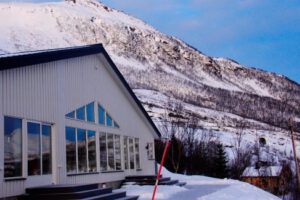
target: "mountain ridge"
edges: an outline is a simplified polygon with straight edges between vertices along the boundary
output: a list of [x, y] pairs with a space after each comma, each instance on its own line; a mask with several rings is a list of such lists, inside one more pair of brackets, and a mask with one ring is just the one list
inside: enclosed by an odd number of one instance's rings
[[184, 105], [184, 112], [187, 117], [197, 116], [199, 120], [199, 126], [203, 129], [213, 129], [217, 134], [232, 138], [239, 130], [242, 120], [247, 122], [245, 135], [249, 135], [249, 142], [255, 142], [255, 134], [259, 134], [269, 138], [270, 143], [276, 143], [277, 150], [289, 154], [290, 148], [281, 147], [282, 138], [287, 141], [285, 145], [289, 145], [290, 141], [287, 130], [287, 118], [292, 115], [295, 120], [295, 131], [300, 132], [300, 85], [296, 82], [274, 73], [243, 66], [232, 60], [207, 56], [197, 49], [175, 37], [164, 34], [142, 21], [117, 10], [108, 7], [94, 0], [76, 0], [76, 4], [72, 1], [36, 4], [28, 3], [0, 3], [0, 32], [0, 52], [7, 53], [13, 52], [57, 48], [97, 43], [102, 43], [149, 114], [158, 126], [165, 112], [169, 112], [168, 101], [179, 102]]

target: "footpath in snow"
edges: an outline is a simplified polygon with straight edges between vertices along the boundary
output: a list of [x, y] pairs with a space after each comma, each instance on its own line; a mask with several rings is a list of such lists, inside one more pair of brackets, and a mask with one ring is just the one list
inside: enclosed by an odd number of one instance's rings
[[[234, 180], [226, 179], [221, 179], [211, 178], [203, 176], [192, 176], [180, 175], [171, 173], [164, 168], [163, 171], [163, 176], [178, 180], [187, 183], [187, 185], [182, 187], [176, 186], [159, 186], [156, 195], [156, 199], [159, 200], [212, 200], [279, 200], [281, 199], [273, 195], [258, 188], [247, 183], [242, 182]], [[118, 190], [126, 191], [128, 195], [138, 195], [140, 196], [139, 200], [147, 200], [151, 199], [153, 190], [153, 186], [127, 185]]]

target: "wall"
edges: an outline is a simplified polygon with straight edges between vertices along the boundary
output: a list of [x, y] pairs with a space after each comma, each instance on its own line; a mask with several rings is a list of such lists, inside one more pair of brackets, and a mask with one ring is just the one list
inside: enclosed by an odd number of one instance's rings
[[[148, 161], [145, 149], [147, 142], [153, 142], [153, 131], [131, 98], [109, 68], [105, 67], [108, 64], [101, 55], [92, 55], [83, 57], [15, 69], [2, 71], [0, 73], [1, 83], [0, 92], [1, 96], [0, 101], [0, 137], [1, 147], [3, 147], [3, 116], [14, 116], [22, 118], [26, 120], [34, 120], [53, 124], [52, 132], [53, 140], [52, 146], [53, 150], [53, 177], [33, 177], [25, 177], [25, 180], [9, 181], [3, 181], [3, 150], [0, 151], [0, 197], [17, 195], [23, 193], [25, 187], [40, 186], [41, 184], [62, 183], [100, 183], [121, 180], [127, 175], [144, 174], [154, 174], [154, 161]], [[89, 175], [67, 176], [65, 164], [66, 163], [65, 146], [65, 125], [78, 127], [82, 127], [93, 130], [140, 138], [141, 171], [131, 170], [114, 173], [101, 173]], [[65, 114], [93, 101], [97, 101], [110, 113], [112, 117], [119, 125], [120, 129], [104, 127], [96, 124], [82, 122], [65, 118]], [[27, 153], [24, 145], [24, 158], [26, 158]], [[26, 135], [26, 130], [23, 130], [23, 134]]]

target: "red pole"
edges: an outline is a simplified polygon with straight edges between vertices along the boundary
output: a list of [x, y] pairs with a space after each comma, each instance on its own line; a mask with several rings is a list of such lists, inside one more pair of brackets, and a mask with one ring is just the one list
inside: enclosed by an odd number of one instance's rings
[[165, 159], [166, 155], [170, 142], [168, 141], [167, 141], [165, 146], [164, 149], [163, 155], [161, 161], [159, 169], [156, 180], [153, 192], [152, 199], [153, 200], [155, 200], [155, 196], [156, 192], [160, 177], [162, 169]]

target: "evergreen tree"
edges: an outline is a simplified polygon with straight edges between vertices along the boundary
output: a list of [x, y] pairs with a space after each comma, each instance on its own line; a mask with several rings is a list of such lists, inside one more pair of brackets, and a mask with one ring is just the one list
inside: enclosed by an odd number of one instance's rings
[[228, 171], [227, 164], [228, 162], [226, 153], [222, 144], [220, 143], [216, 145], [215, 160], [214, 158], [215, 162], [213, 163], [215, 163], [214, 167], [215, 173], [215, 177], [220, 178], [224, 178], [228, 176]]

